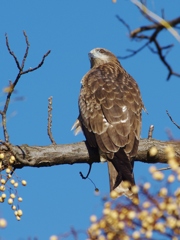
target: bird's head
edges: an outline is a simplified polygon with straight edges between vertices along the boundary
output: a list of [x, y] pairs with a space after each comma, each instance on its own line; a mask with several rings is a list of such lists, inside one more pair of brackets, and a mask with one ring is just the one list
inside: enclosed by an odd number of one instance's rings
[[111, 62], [115, 62], [114, 61], [119, 63], [117, 57], [112, 53], [106, 49], [102, 48], [96, 48], [92, 50], [88, 54], [91, 65], [91, 69], [93, 67], [96, 67], [105, 63]]

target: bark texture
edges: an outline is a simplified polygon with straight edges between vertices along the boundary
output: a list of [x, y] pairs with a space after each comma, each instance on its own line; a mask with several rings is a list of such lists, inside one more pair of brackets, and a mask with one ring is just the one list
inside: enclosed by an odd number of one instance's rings
[[[16, 161], [14, 165], [17, 168], [21, 168], [29, 166], [32, 167], [48, 167], [56, 165], [66, 164], [89, 163], [95, 162], [99, 162], [99, 156], [98, 152], [94, 149], [89, 147], [86, 142], [77, 142], [79, 143], [57, 145], [41, 146], [31, 146], [25, 145], [17, 146], [13, 146], [13, 152], [16, 152], [16, 156], [20, 159]], [[141, 139], [139, 145], [138, 152], [135, 161], [138, 161], [146, 163], [167, 163], [167, 160], [165, 152], [165, 148], [169, 145], [173, 146], [174, 150], [175, 150], [176, 158], [180, 160], [180, 142], [178, 141], [165, 142], [153, 139]], [[4, 152], [5, 156], [3, 162], [4, 166], [8, 165], [9, 158], [12, 154], [5, 145], [0, 145], [0, 152]], [[149, 154], [149, 149], [154, 146], [158, 149], [157, 156], [151, 157]]]

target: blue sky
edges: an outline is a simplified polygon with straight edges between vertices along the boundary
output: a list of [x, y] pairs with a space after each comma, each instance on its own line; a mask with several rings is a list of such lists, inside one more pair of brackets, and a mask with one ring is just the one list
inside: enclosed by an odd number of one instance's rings
[[[80, 87], [80, 81], [83, 75], [88, 71], [90, 66], [87, 54], [92, 49], [96, 47], [103, 47], [108, 49], [118, 56], [127, 54], [126, 48], [136, 49], [141, 46], [137, 43], [129, 40], [127, 29], [115, 18], [117, 14], [126, 21], [133, 29], [148, 22], [139, 14], [139, 10], [128, 0], [120, 0], [114, 5], [110, 0], [62, 1], [55, 0], [23, 1], [2, 0], [0, 6], [0, 69], [1, 73], [0, 88], [0, 108], [4, 104], [5, 96], [2, 89], [7, 86], [9, 80], [15, 80], [17, 69], [12, 57], [8, 54], [5, 44], [5, 33], [8, 34], [10, 46], [21, 60], [26, 46], [22, 32], [26, 31], [30, 44], [30, 51], [26, 64], [26, 68], [36, 66], [45, 52], [50, 49], [51, 53], [46, 60], [44, 65], [38, 71], [22, 76], [16, 88], [17, 92], [12, 97], [12, 101], [9, 108], [7, 124], [11, 143], [17, 145], [25, 144], [32, 145], [50, 145], [46, 131], [47, 125], [47, 100], [49, 96], [53, 96], [53, 136], [58, 144], [72, 143], [84, 140], [84, 136], [81, 134], [75, 137], [70, 130], [78, 114], [78, 107], [77, 103]], [[40, 240], [48, 239], [53, 234], [61, 234], [69, 231], [72, 226], [78, 230], [85, 230], [90, 225], [89, 217], [92, 213], [100, 216], [102, 209], [102, 197], [108, 194], [109, 188], [107, 169], [106, 164], [94, 164], [90, 176], [100, 190], [100, 196], [94, 195], [94, 188], [90, 181], [80, 179], [79, 171], [86, 173], [88, 169], [88, 165], [78, 164], [71, 166], [65, 165], [39, 169], [27, 168], [15, 171], [17, 175], [28, 182], [27, 187], [18, 189], [19, 194], [24, 200], [20, 206], [24, 213], [20, 222], [16, 221], [13, 212], [7, 203], [0, 204], [0, 217], [4, 217], [8, 222], [7, 228], [0, 231], [0, 237], [4, 240], [22, 240], [36, 236]], [[170, 121], [166, 114], [167, 109], [175, 120], [180, 123], [178, 103], [180, 84], [180, 78], [172, 77], [170, 81], [166, 82], [167, 71], [158, 58], [147, 49], [136, 56], [127, 60], [121, 60], [122, 65], [138, 82], [144, 102], [149, 114], [143, 114], [142, 138], [146, 138], [149, 126], [154, 123], [155, 128], [153, 137], [164, 141], [168, 139], [166, 129], [170, 129], [175, 138], [180, 137], [177, 129]], [[174, 0], [173, 2], [160, 0], [156, 1], [148, 1], [148, 7], [157, 14], [161, 14], [161, 9], [165, 8], [165, 15], [168, 20], [179, 16], [180, 5], [179, 0]], [[168, 33], [164, 33], [159, 39], [163, 45], [174, 44], [174, 49], [169, 53], [168, 58], [175, 71], [179, 71], [180, 44]], [[148, 178], [148, 165], [138, 162], [135, 166], [136, 183]], [[16, 97], [24, 96], [24, 101], [14, 101]], [[80, 235], [80, 240], [86, 239], [84, 235]], [[4, 138], [1, 130], [0, 138]]]

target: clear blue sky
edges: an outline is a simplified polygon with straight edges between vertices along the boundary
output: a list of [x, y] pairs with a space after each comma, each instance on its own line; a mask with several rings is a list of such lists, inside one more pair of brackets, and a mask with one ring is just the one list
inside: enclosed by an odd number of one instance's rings
[[[12, 57], [7, 53], [4, 34], [8, 34], [10, 45], [12, 49], [21, 60], [25, 49], [25, 44], [22, 32], [24, 29], [28, 36], [30, 44], [30, 51], [26, 64], [26, 68], [36, 66], [45, 52], [50, 49], [52, 51], [42, 67], [37, 71], [24, 76], [19, 81], [8, 112], [8, 129], [12, 143], [18, 145], [24, 144], [33, 145], [50, 145], [46, 131], [47, 127], [47, 100], [49, 96], [53, 96], [53, 136], [58, 144], [72, 143], [84, 140], [83, 134], [75, 137], [70, 130], [78, 114], [78, 107], [77, 103], [80, 87], [80, 81], [83, 75], [88, 71], [90, 66], [87, 54], [92, 48], [99, 47], [107, 48], [117, 55], [125, 55], [127, 48], [135, 49], [141, 46], [137, 43], [129, 40], [127, 29], [115, 18], [116, 14], [128, 22], [132, 29], [148, 23], [139, 13], [139, 10], [128, 0], [120, 0], [115, 4], [108, 0], [51, 1], [45, 0], [17, 1], [1, 0], [0, 7], [0, 70], [1, 74], [0, 87], [0, 107], [2, 107], [6, 96], [1, 90], [7, 85], [9, 80], [15, 80], [17, 69]], [[24, 200], [20, 205], [24, 213], [20, 222], [16, 221], [13, 212], [7, 203], [0, 204], [0, 217], [4, 217], [8, 222], [7, 228], [0, 231], [0, 237], [4, 240], [25, 240], [29, 237], [36, 237], [40, 240], [48, 239], [53, 234], [61, 234], [69, 231], [71, 226], [78, 230], [85, 230], [90, 225], [89, 217], [92, 213], [100, 216], [102, 209], [102, 197], [108, 194], [109, 188], [107, 169], [106, 164], [94, 164], [90, 176], [100, 190], [100, 196], [94, 196], [94, 188], [90, 181], [80, 179], [79, 170], [86, 174], [89, 166], [81, 164], [72, 166], [66, 165], [39, 169], [27, 168], [16, 171], [17, 175], [28, 182], [27, 187], [18, 189], [18, 193]], [[141, 90], [144, 102], [149, 114], [143, 114], [142, 138], [146, 138], [150, 124], [155, 124], [154, 137], [161, 140], [167, 140], [166, 128], [171, 129], [174, 138], [180, 137], [177, 129], [170, 121], [166, 114], [166, 108], [180, 125], [178, 98], [179, 100], [180, 78], [172, 77], [169, 82], [166, 81], [167, 71], [158, 58], [147, 49], [136, 56], [127, 60], [121, 60], [122, 65], [137, 81]], [[172, 2], [160, 0], [156, 1], [148, 1], [148, 7], [157, 14], [161, 14], [161, 9], [164, 8], [166, 18], [171, 19], [179, 16], [180, 2], [176, 0]], [[160, 38], [165, 46], [174, 42], [174, 48], [167, 57], [175, 71], [179, 70], [180, 45], [168, 32]], [[148, 165], [139, 162], [135, 167], [136, 182], [141, 181], [148, 178]], [[12, 101], [21, 96], [25, 97], [24, 101]], [[85, 236], [81, 234], [79, 240], [84, 240]], [[4, 138], [1, 130], [0, 138]]]

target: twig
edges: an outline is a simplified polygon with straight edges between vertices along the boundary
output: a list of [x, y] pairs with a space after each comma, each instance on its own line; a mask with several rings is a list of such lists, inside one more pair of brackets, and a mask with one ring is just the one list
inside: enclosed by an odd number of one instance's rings
[[9, 54], [13, 56], [14, 59], [16, 64], [19, 71], [13, 83], [10, 83], [10, 85], [7, 89], [8, 94], [7, 95], [6, 100], [3, 111], [0, 111], [0, 113], [2, 117], [2, 122], [4, 137], [6, 143], [10, 142], [9, 141], [9, 137], [6, 124], [7, 119], [6, 116], [10, 101], [12, 93], [14, 90], [20, 78], [23, 74], [26, 74], [35, 70], [42, 66], [46, 57], [49, 55], [50, 51], [47, 52], [43, 57], [41, 61], [38, 65], [38, 66], [24, 71], [24, 68], [25, 64], [28, 54], [30, 45], [28, 39], [27, 35], [26, 34], [24, 30], [23, 33], [26, 43], [26, 48], [24, 56], [21, 65], [19, 62], [16, 56], [12, 50], [11, 49], [9, 43], [8, 36], [9, 35], [5, 34], [6, 42], [6, 44]]
[[162, 168], [156, 170], [159, 171], [170, 170], [172, 168], [170, 167], [165, 167], [167, 168]]
[[21, 68], [18, 60], [13, 51], [12, 52], [9, 45], [8, 36], [6, 32], [5, 36], [6, 40], [6, 44], [9, 54], [12, 55], [16, 63], [18, 69], [21, 70]]
[[28, 38], [25, 31], [23, 31], [24, 37], [25, 37], [26, 45], [26, 50], [22, 61], [21, 68], [22, 69], [24, 69], [25, 62], [28, 55], [30, 45], [28, 39]]
[[135, 55], [146, 47], [149, 43], [149, 41], [147, 42], [142, 46], [138, 49], [137, 50], [133, 50], [127, 49], [127, 51], [131, 51], [132, 53], [128, 55], [121, 57], [123, 56], [118, 56], [119, 59], [126, 59], [131, 57]]
[[116, 17], [127, 29], [129, 33], [129, 36], [131, 34], [131, 30], [129, 25], [121, 18], [120, 17], [119, 15], [116, 15]]
[[[138, 6], [142, 13], [144, 17], [146, 17], [149, 21], [153, 22], [153, 24], [145, 26], [138, 27], [138, 28], [131, 31], [129, 25], [122, 19], [118, 16], [116, 16], [119, 21], [128, 28], [130, 38], [137, 40], [148, 40], [146, 43], [136, 50], [129, 50], [129, 49], [126, 51], [131, 51], [132, 53], [128, 55], [117, 57], [120, 59], [125, 59], [131, 57], [135, 55], [141, 51], [146, 47], [147, 47], [151, 50], [150, 51], [158, 55], [160, 59], [165, 66], [168, 70], [167, 80], [169, 80], [171, 76], [175, 76], [180, 77], [180, 73], [174, 72], [171, 66], [166, 59], [167, 53], [169, 52], [173, 45], [174, 44], [169, 44], [165, 47], [161, 47], [159, 42], [157, 39], [159, 33], [164, 29], [171, 31], [172, 34], [180, 41], [180, 37], [174, 28], [177, 28], [177, 25], [180, 24], [180, 17], [178, 17], [172, 20], [168, 21], [166, 21], [150, 11], [141, 3], [136, 0], [130, 0], [137, 6]], [[143, 32], [147, 31], [151, 31], [154, 30], [148, 37], [148, 35], [144, 35]], [[155, 47], [155, 51], [150, 45], [152, 43], [154, 43]], [[164, 54], [163, 55], [163, 50], [165, 50], [166, 49], [170, 50]], [[153, 20], [155, 19], [156, 21]]]
[[146, 18], [147, 16], [149, 21], [150, 20], [152, 21], [154, 19], [170, 32], [180, 43], [180, 36], [175, 29], [173, 29], [171, 25], [170, 25], [168, 21], [166, 21], [162, 18], [157, 15], [149, 10], [148, 8], [147, 10], [147, 7], [138, 1], [136, 0], [131, 0], [135, 5], [139, 7], [141, 11], [145, 14]]
[[152, 135], [154, 130], [154, 125], [150, 125], [148, 133], [148, 139], [152, 139]]
[[42, 66], [44, 62], [46, 57], [50, 54], [51, 50], [50, 50], [45, 54], [44, 54], [41, 61], [38, 65], [39, 66], [33, 67], [35, 68], [30, 68], [27, 70], [21, 73], [23, 74], [20, 75], [26, 74], [30, 72], [32, 72], [36, 70]]
[[168, 111], [166, 109], [166, 112], [172, 122], [176, 127], [180, 129], [180, 125], [177, 124], [172, 118]]
[[155, 45], [158, 52], [158, 56], [159, 56], [161, 60], [167, 68], [169, 72], [168, 77], [167, 75], [167, 80], [169, 80], [172, 74], [173, 75], [180, 77], [180, 74], [174, 72], [171, 67], [165, 59], [165, 55], [164, 57], [162, 53], [162, 48], [160, 46], [156, 38], [154, 39], [153, 40], [153, 41]]
[[52, 125], [52, 96], [48, 98], [48, 120], [47, 131], [49, 138], [53, 145], [54, 144], [55, 146], [56, 143], [52, 135], [51, 129]]

